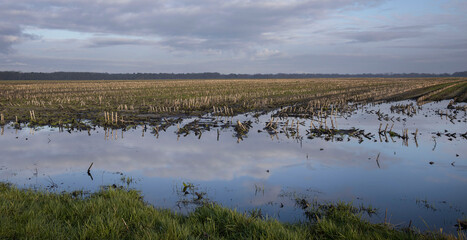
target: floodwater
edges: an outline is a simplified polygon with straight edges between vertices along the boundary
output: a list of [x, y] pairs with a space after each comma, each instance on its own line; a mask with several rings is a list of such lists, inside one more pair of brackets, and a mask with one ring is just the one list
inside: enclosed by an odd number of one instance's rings
[[[92, 192], [98, 190], [102, 186], [114, 184], [140, 190], [147, 202], [156, 206], [183, 212], [190, 211], [199, 197], [242, 212], [260, 209], [262, 214], [289, 222], [306, 220], [302, 210], [296, 203], [296, 199], [323, 202], [351, 201], [355, 206], [371, 206], [379, 210], [373, 217], [363, 216], [373, 222], [383, 222], [385, 218], [391, 223], [403, 227], [410, 223], [422, 230], [443, 228], [444, 232], [456, 232], [455, 220], [467, 218], [467, 139], [460, 135], [467, 132], [466, 111], [447, 110], [448, 101], [424, 104], [413, 116], [389, 111], [391, 105], [413, 103], [405, 101], [360, 107], [351, 113], [337, 117], [337, 129], [363, 129], [368, 137], [336, 136], [327, 139], [318, 137], [309, 140], [306, 130], [310, 128], [310, 120], [289, 118], [289, 123], [300, 121], [298, 137], [283, 133], [271, 135], [263, 129], [270, 118], [271, 113], [255, 118], [253, 114], [217, 119], [226, 122], [252, 120], [252, 127], [243, 139], [237, 139], [233, 128], [214, 127], [200, 134], [176, 135], [177, 125], [171, 126], [156, 137], [150, 130], [144, 132], [142, 127], [125, 131], [99, 128], [89, 131], [62, 131], [45, 127], [36, 129], [24, 128], [20, 131], [5, 125], [0, 138], [0, 181], [13, 183], [17, 186], [58, 192], [80, 190]], [[387, 123], [398, 135], [408, 128], [409, 140], [377, 134], [381, 122], [384, 129]], [[184, 184], [191, 186], [186, 194], [182, 191]], [[449, 114], [452, 118], [440, 114], [439, 110]], [[185, 119], [181, 126], [194, 119]], [[86, 172], [92, 162], [89, 176]], [[413, 134], [418, 129], [416, 140]]]

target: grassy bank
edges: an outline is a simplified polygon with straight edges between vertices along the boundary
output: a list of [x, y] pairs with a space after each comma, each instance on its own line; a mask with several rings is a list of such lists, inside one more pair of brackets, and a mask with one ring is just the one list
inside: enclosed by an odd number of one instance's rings
[[103, 190], [88, 197], [67, 193], [58, 194], [21, 190], [0, 182], [0, 239], [454, 239], [454, 237], [430, 233], [421, 234], [411, 230], [395, 230], [386, 225], [380, 224], [371, 224], [361, 219], [358, 214], [353, 213], [351, 205], [345, 204], [340, 204], [320, 210], [320, 217], [314, 222], [290, 224], [286, 224], [270, 219], [263, 219], [251, 216], [213, 204], [207, 204], [198, 208], [187, 216], [181, 215], [168, 210], [157, 209], [144, 203], [140, 194], [136, 191], [120, 189], [113, 189]]
[[208, 113], [220, 116], [230, 116], [245, 112], [270, 110], [285, 106], [303, 107], [309, 112], [330, 108], [338, 109], [350, 102], [364, 103], [391, 100], [420, 99], [429, 100], [451, 98], [461, 101], [467, 100], [464, 90], [467, 78], [436, 78], [392, 79], [376, 78], [374, 79], [264, 79], [232, 80], [180, 80], [82, 81], [0, 81], [0, 112], [3, 116], [1, 124], [10, 122], [17, 123], [29, 123], [33, 125], [68, 126], [87, 128], [83, 120], [90, 120], [93, 124], [120, 128], [137, 124], [148, 123], [154, 125], [159, 124], [164, 117], [177, 116], [196, 116]]

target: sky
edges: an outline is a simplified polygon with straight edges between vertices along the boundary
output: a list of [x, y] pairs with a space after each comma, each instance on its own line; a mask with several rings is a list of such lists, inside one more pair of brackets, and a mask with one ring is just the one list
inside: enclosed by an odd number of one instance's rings
[[405, 73], [413, 72], [434, 73], [449, 73], [467, 70], [467, 0], [266, 0], [42, 0], [1, 0], [0, 5], [0, 71], [12, 70], [29, 72], [80, 71], [119, 73], [148, 72], [184, 73], [199, 72], [246, 73]]

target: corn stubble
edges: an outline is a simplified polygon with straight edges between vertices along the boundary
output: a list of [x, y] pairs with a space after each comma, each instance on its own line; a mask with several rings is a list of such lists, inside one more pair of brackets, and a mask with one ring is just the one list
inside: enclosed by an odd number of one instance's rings
[[349, 103], [365, 103], [414, 98], [423, 103], [435, 95], [439, 98], [441, 92], [467, 84], [467, 78], [434, 78], [394, 79], [376, 78], [374, 79], [268, 79], [228, 80], [168, 80], [88, 81], [0, 81], [0, 111], [3, 117], [1, 122], [28, 122], [37, 125], [53, 125], [78, 122], [85, 120], [90, 120], [97, 125], [122, 125], [148, 123], [170, 116], [196, 116], [208, 113], [219, 116], [230, 116], [251, 111], [266, 111], [278, 108], [293, 106], [295, 110], [312, 109], [318, 113], [333, 106], [337, 110]]

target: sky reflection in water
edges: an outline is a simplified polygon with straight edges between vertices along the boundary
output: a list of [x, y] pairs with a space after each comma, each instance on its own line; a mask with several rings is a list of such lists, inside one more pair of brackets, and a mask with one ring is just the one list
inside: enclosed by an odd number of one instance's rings
[[[249, 131], [248, 137], [238, 143], [231, 128], [221, 130], [219, 142], [215, 130], [203, 133], [200, 139], [193, 134], [177, 139], [176, 126], [170, 128], [157, 138], [149, 132], [145, 132], [143, 137], [141, 128], [124, 132], [115, 130], [106, 140], [104, 128], [89, 132], [60, 132], [56, 129], [46, 128], [34, 131], [27, 129], [19, 131], [6, 126], [0, 140], [0, 181], [9, 181], [21, 187], [46, 188], [54, 183], [58, 185], [53, 191], [70, 191], [80, 189], [93, 191], [110, 184], [127, 185], [121, 181], [121, 177], [131, 177], [134, 181], [129, 186], [141, 190], [146, 201], [157, 206], [180, 210], [177, 205], [183, 182], [192, 183], [211, 200], [242, 211], [260, 208], [264, 214], [276, 217], [283, 221], [304, 220], [303, 211], [295, 206], [294, 199], [300, 197], [322, 201], [351, 201], [356, 205], [364, 204], [379, 208], [379, 214], [370, 220], [382, 223], [386, 207], [391, 223], [407, 225], [411, 219], [418, 228], [427, 229], [423, 221], [427, 222], [429, 227], [443, 227], [445, 231], [455, 231], [454, 224], [457, 218], [465, 218], [467, 211], [467, 140], [459, 135], [467, 131], [466, 112], [459, 112], [453, 122], [434, 113], [438, 108], [446, 112], [447, 101], [424, 105], [423, 110], [413, 117], [389, 112], [390, 104], [368, 106], [355, 112], [348, 118], [338, 117], [338, 127], [347, 129], [355, 127], [377, 135], [370, 140], [366, 139], [361, 143], [355, 138], [344, 137], [343, 141], [327, 141], [318, 138], [306, 139], [305, 131], [310, 125], [308, 120], [301, 128], [302, 141], [287, 137], [283, 134], [271, 138], [267, 132], [262, 130], [270, 116], [261, 116]], [[407, 147], [398, 139], [380, 142], [377, 132], [380, 122], [377, 115], [368, 111], [379, 110], [392, 116], [400, 117], [400, 121], [394, 120], [394, 131], [399, 133], [407, 127], [411, 133], [419, 129], [418, 148], [412, 136]], [[432, 134], [438, 132], [444, 134], [445, 130], [458, 135], [450, 141], [448, 136]], [[86, 173], [91, 161], [93, 181]], [[239, 116], [232, 119], [251, 119], [256, 122], [252, 116]], [[393, 123], [382, 120], [383, 126]]]

